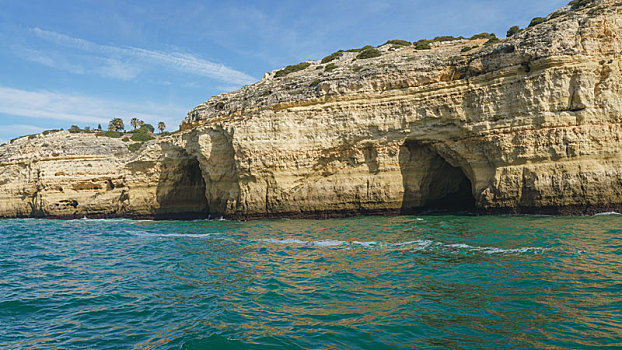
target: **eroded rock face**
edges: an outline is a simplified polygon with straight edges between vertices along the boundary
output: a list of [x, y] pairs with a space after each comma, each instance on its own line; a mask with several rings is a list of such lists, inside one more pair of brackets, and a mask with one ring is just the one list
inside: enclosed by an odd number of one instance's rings
[[71, 218], [78, 214], [88, 213], [93, 216], [106, 216], [120, 211], [122, 203], [119, 199], [127, 189], [121, 171], [130, 156], [127, 146], [120, 140], [92, 135], [72, 134], [66, 131], [20, 139], [0, 147], [0, 217], [39, 217], [50, 216]]
[[[79, 152], [74, 162], [76, 170], [65, 178], [45, 169], [62, 169], [64, 160], [49, 158], [38, 150], [45, 139], [21, 140], [0, 149], [0, 216], [66, 216], [193, 217], [222, 216], [236, 218], [327, 216], [375, 213], [407, 213], [432, 207], [472, 208], [485, 212], [537, 212], [569, 214], [622, 209], [622, 61], [622, 7], [613, 0], [596, 1], [594, 7], [569, 12], [493, 45], [484, 45], [485, 40], [446, 42], [428, 51], [383, 46], [381, 58], [355, 60], [356, 53], [345, 53], [333, 63], [338, 67], [327, 73], [319, 62], [311, 62], [311, 67], [279, 79], [269, 72], [261, 82], [213, 98], [189, 112], [181, 132], [149, 143], [136, 155], [125, 150], [115, 157], [97, 147]], [[10, 160], [11, 147], [31, 147], [20, 160]], [[119, 141], [109, 141], [117, 147], [126, 147]], [[463, 53], [463, 47], [481, 46]], [[95, 154], [107, 154], [94, 161]]]

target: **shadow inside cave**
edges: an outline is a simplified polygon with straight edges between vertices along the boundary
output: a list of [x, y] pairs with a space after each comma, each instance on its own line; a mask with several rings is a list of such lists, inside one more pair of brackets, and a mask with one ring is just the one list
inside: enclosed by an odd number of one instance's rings
[[179, 156], [172, 158], [164, 159], [161, 164], [162, 168], [156, 192], [156, 199], [159, 207], [155, 211], [154, 216], [158, 219], [200, 219], [208, 217], [209, 211], [209, 207], [206, 195], [206, 188], [199, 162], [196, 158], [188, 156], [183, 149], [178, 148]]
[[404, 191], [401, 210], [401, 214], [438, 213], [452, 213], [459, 214], [474, 213], [476, 209], [476, 201], [472, 192], [472, 183], [461, 168], [453, 166], [429, 145], [415, 141], [406, 141], [400, 148], [399, 159], [403, 182]]

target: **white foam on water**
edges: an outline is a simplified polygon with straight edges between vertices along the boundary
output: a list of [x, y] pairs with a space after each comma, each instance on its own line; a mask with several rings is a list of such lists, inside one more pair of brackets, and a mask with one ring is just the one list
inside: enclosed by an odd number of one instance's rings
[[400, 242], [389, 244], [389, 246], [396, 247], [400, 247], [417, 246], [420, 248], [424, 248], [429, 246], [433, 244], [435, 242], [428, 240], [417, 240], [413, 241]]
[[207, 238], [212, 237], [216, 233], [193, 234], [189, 233], [188, 234], [176, 233], [172, 233], [168, 234], [164, 233], [153, 233], [144, 231], [130, 230], [126, 231], [126, 233], [138, 236], [145, 237], [173, 238]]
[[594, 214], [594, 216], [601, 216], [618, 215], [622, 215], [622, 214], [617, 212], [612, 211], [610, 212], [606, 212]]
[[277, 244], [289, 245], [290, 244], [307, 244], [310, 242], [296, 239], [259, 239], [258, 242], [272, 243]]
[[446, 248], [453, 252], [465, 251], [476, 252], [487, 254], [503, 254], [540, 253], [549, 250], [549, 248], [535, 247], [509, 248], [487, 247], [477, 246], [461, 243], [446, 244], [446, 243], [429, 240], [419, 240], [390, 243], [375, 241], [355, 241], [327, 240], [311, 241], [296, 239], [257, 239], [252, 242], [286, 245], [309, 245], [319, 247], [352, 249], [352, 248], [375, 249], [404, 250], [415, 251], [419, 251], [436, 247], [441, 249]]
[[345, 244], [348, 243], [344, 241], [330, 240], [323, 240], [319, 241], [313, 241], [312, 244], [321, 247], [327, 247], [340, 246]]
[[296, 244], [297, 245], [311, 245], [319, 247], [340, 247], [344, 246], [349, 247], [358, 247], [367, 249], [382, 248], [409, 248], [412, 246], [417, 249], [424, 249], [435, 242], [427, 240], [422, 240], [393, 243], [389, 243], [374, 241], [355, 241], [329, 240], [309, 241], [297, 239], [259, 239], [254, 241], [257, 242], [288, 245]]
[[377, 247], [381, 245], [379, 242], [374, 241], [364, 242], [356, 241], [352, 241], [351, 244], [361, 246], [366, 248], [370, 248]]
[[454, 248], [464, 250], [481, 252], [487, 254], [507, 254], [520, 253], [537, 252], [541, 253], [549, 249], [548, 248], [534, 247], [510, 248], [509, 249], [494, 247], [489, 247], [473, 246], [466, 244], [447, 244], [439, 243], [443, 246], [449, 248]]
[[443, 244], [444, 246], [452, 248], [467, 249], [471, 249], [475, 248], [475, 247], [465, 244], [448, 244], [450, 245]]
[[[124, 218], [104, 219], [98, 219], [92, 218], [84, 217], [80, 219], [73, 219], [68, 221], [80, 221], [99, 222], [122, 222], [135, 221], [139, 221], [139, 220], [135, 220]], [[153, 221], [151, 220], [140, 220], [142, 221]]]

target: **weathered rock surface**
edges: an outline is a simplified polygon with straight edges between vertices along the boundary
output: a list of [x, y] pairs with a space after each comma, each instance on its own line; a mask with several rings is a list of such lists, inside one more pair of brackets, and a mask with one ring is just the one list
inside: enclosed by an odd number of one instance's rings
[[[347, 52], [333, 62], [337, 67], [328, 73], [320, 62], [310, 62], [310, 68], [279, 78], [270, 72], [258, 83], [213, 98], [191, 111], [178, 133], [151, 142], [133, 155], [122, 141], [87, 135], [59, 133], [18, 140], [0, 148], [0, 216], [111, 217], [193, 217], [222, 216], [236, 218], [319, 216], [334, 216], [365, 213], [404, 213], [435, 207], [497, 212], [587, 213], [622, 209], [622, 4], [609, 0], [601, 0], [592, 7], [571, 11], [528, 29], [495, 45], [483, 45], [486, 40], [448, 42], [425, 51], [383, 46], [381, 58], [355, 59], [356, 53]], [[463, 53], [464, 46], [481, 46]]]

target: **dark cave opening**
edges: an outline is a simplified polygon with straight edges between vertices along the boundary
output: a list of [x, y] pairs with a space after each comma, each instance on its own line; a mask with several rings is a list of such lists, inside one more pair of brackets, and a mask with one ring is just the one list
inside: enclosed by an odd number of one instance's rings
[[476, 211], [476, 201], [472, 191], [472, 183], [461, 168], [453, 166], [429, 145], [414, 141], [407, 141], [400, 149], [400, 167], [402, 174], [404, 190], [401, 212], [403, 214], [426, 213], [472, 213]]
[[205, 194], [206, 188], [201, 169], [198, 160], [194, 159], [189, 159], [181, 162], [177, 161], [168, 164], [164, 161], [163, 169], [157, 191], [157, 200], [159, 207], [155, 214], [158, 219], [190, 219], [207, 218], [209, 211], [209, 207]]

